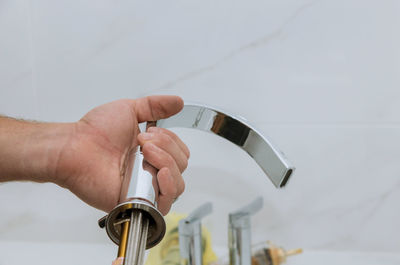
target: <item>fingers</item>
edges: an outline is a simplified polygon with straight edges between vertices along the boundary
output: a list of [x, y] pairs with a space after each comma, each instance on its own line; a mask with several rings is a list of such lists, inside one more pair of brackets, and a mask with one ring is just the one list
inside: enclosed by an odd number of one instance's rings
[[[183, 192], [184, 187], [183, 185], [182, 192], [180, 192], [177, 188], [174, 177], [171, 174], [169, 169], [165, 167], [158, 172], [157, 177], [160, 188], [160, 191], [158, 203], [158, 208], [163, 215], [166, 215], [169, 211], [171, 207], [171, 206], [177, 197]], [[182, 182], [184, 186], [184, 182], [182, 181]]]
[[[159, 186], [159, 192], [158, 207], [162, 214], [167, 214], [173, 202], [184, 190], [185, 186], [181, 173], [181, 171], [178, 166], [177, 163], [171, 154], [156, 145], [150, 141], [145, 143], [142, 147], [142, 151], [144, 156], [148, 163], [149, 163], [159, 170], [157, 177], [158, 182]], [[186, 161], [187, 164], [187, 158]]]
[[153, 127], [149, 127], [151, 128], [148, 128], [148, 132], [161, 133], [168, 134], [166, 135], [170, 136], [173, 141], [179, 146], [182, 151], [186, 156], [188, 159], [190, 156], [190, 152], [188, 148], [184, 143], [176, 134], [171, 131], [164, 128]]
[[174, 133], [162, 128], [155, 128], [151, 127], [153, 128], [149, 128], [148, 132], [139, 134], [138, 137], [139, 144], [142, 146], [147, 142], [151, 142], [169, 154], [175, 161], [181, 173], [187, 168], [188, 162], [188, 158], [190, 153], [187, 147]]
[[124, 258], [120, 257], [118, 258], [112, 262], [112, 265], [122, 265], [124, 260]]
[[[167, 214], [170, 209], [173, 202], [184, 190], [184, 182], [181, 174], [187, 167], [190, 154], [189, 150], [185, 144], [181, 141], [177, 135], [170, 131], [162, 128], [150, 127], [147, 132], [139, 134], [137, 139], [142, 147], [142, 151], [146, 161], [159, 170], [157, 177], [159, 188], [158, 207], [162, 214]], [[183, 107], [183, 102], [181, 98], [174, 96], [152, 96], [133, 101], [134, 103], [134, 111], [136, 114], [138, 122], [150, 121], [154, 121], [159, 119], [166, 118], [179, 112]]]
[[175, 114], [179, 112], [183, 107], [183, 101], [180, 97], [176, 96], [170, 96], [164, 95], [166, 96], [150, 96], [143, 98], [136, 99], [131, 101], [133, 104], [133, 109], [136, 114], [139, 123], [147, 121], [157, 121], [155, 120], [166, 118]]

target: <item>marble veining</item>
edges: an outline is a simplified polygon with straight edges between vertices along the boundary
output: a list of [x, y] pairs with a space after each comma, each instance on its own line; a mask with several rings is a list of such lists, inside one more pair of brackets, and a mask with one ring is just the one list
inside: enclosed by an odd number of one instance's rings
[[179, 77], [173, 80], [167, 82], [154, 90], [158, 91], [159, 90], [171, 89], [172, 88], [179, 83], [189, 80], [213, 70], [226, 62], [233, 59], [240, 54], [249, 50], [254, 49], [261, 46], [268, 45], [272, 41], [276, 40], [282, 37], [287, 27], [299, 16], [307, 9], [312, 7], [316, 1], [312, 1], [303, 5], [296, 9], [290, 17], [283, 22], [281, 26], [274, 31], [266, 35], [242, 45], [236, 49], [229, 52], [217, 61], [214, 62], [206, 66], [191, 71], [183, 74]]

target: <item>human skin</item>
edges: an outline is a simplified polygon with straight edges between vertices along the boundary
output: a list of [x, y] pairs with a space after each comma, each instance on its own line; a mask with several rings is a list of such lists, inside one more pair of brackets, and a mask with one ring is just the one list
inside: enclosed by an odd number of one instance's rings
[[68, 189], [89, 205], [108, 212], [117, 205], [121, 188], [122, 179], [128, 175], [132, 166], [132, 156], [139, 145], [145, 159], [158, 170], [157, 179], [159, 186], [158, 207], [162, 214], [167, 214], [173, 202], [184, 190], [184, 182], [182, 178], [182, 172], [186, 169], [190, 153], [186, 145], [172, 132], [166, 129], [150, 127], [146, 132], [140, 133], [138, 123], [166, 118], [179, 112], [183, 106], [183, 100], [176, 96], [150, 96], [145, 98], [135, 99], [124, 99], [102, 105], [91, 110], [78, 121], [71, 123], [51, 123], [29, 122], [0, 116], [0, 182], [11, 181], [22, 181], [51, 182]]

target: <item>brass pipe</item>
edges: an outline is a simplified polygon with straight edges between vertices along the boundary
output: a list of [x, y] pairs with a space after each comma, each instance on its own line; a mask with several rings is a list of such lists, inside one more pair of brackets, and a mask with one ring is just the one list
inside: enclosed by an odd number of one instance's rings
[[129, 224], [131, 222], [127, 221], [122, 224], [120, 242], [118, 250], [118, 258], [122, 257], [123, 258], [124, 258], [126, 254], [127, 240], [128, 240]]

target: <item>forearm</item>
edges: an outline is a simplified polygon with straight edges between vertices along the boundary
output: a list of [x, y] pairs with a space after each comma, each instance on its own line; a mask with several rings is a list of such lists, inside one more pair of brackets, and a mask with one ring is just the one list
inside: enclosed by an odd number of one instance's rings
[[66, 144], [71, 133], [71, 124], [49, 123], [42, 123], [22, 121], [0, 116], [0, 182], [15, 180], [27, 180], [39, 182], [57, 182], [57, 176], [56, 167], [62, 146]]

